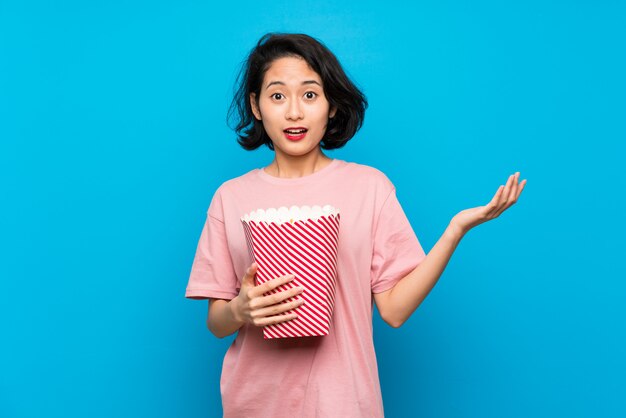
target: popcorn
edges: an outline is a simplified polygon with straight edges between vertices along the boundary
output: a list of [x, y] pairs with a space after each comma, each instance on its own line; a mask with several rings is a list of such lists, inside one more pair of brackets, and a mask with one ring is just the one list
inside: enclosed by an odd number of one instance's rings
[[297, 206], [262, 209], [258, 209], [242, 216], [241, 220], [250, 256], [258, 265], [256, 280], [256, 286], [284, 275], [291, 274], [295, 276], [293, 280], [265, 294], [270, 295], [299, 286], [303, 287], [304, 292], [281, 303], [286, 303], [303, 298], [305, 303], [298, 307], [280, 314], [285, 315], [297, 312], [298, 318], [284, 322], [263, 327], [264, 339], [328, 335], [334, 306], [337, 275], [337, 258], [340, 211], [331, 205], [319, 206]]

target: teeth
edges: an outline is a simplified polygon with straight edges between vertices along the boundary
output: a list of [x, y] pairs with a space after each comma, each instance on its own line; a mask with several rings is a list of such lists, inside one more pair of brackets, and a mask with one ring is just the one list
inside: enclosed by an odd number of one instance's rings
[[305, 132], [306, 130], [302, 129], [304, 130], [296, 130], [298, 131], [290, 130], [286, 130], [286, 132], [294, 134], [297, 134]]

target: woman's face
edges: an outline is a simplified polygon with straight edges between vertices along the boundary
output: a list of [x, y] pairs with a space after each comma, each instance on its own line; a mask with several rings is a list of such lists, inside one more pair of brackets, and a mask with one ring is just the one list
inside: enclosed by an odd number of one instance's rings
[[[319, 152], [319, 142], [323, 139], [329, 118], [334, 116], [336, 109], [329, 109], [329, 104], [325, 96], [321, 78], [308, 64], [303, 58], [284, 57], [274, 60], [265, 74], [260, 93], [258, 108], [255, 99], [255, 93], [251, 94], [250, 99], [253, 112], [256, 118], [262, 122], [266, 132], [273, 142], [275, 152], [288, 156], [302, 156], [314, 152]], [[286, 132], [289, 130], [305, 131], [304, 133]]]

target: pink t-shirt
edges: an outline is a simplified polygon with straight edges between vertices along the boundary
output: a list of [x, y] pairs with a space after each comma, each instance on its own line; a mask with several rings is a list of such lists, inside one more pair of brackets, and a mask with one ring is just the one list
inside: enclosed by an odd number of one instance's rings
[[337, 287], [329, 336], [264, 339], [262, 326], [246, 325], [241, 328], [224, 358], [220, 383], [224, 416], [241, 418], [384, 417], [383, 405], [373, 339], [372, 319], [374, 302], [372, 293], [387, 291], [417, 266], [426, 256], [397, 199], [394, 185], [381, 171], [365, 165], [334, 159], [331, 163], [315, 173], [297, 178], [277, 178], [258, 168], [223, 183], [214, 194], [198, 244], [185, 296], [230, 299], [238, 295], [242, 276], [252, 262], [240, 217], [258, 208], [328, 205], [341, 209], [337, 266]]

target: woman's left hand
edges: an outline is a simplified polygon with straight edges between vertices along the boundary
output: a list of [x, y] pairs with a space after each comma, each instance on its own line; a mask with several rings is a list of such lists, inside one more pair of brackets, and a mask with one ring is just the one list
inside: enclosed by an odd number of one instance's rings
[[510, 176], [505, 185], [499, 187], [495, 195], [489, 203], [485, 206], [481, 206], [464, 210], [460, 212], [452, 218], [450, 225], [454, 230], [462, 235], [466, 233], [472, 228], [480, 224], [498, 217], [502, 212], [511, 206], [516, 203], [526, 183], [526, 178], [518, 184], [519, 172], [514, 173], [516, 174]]

